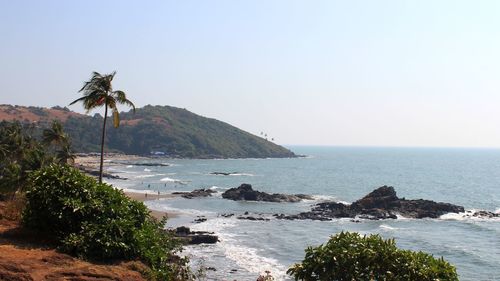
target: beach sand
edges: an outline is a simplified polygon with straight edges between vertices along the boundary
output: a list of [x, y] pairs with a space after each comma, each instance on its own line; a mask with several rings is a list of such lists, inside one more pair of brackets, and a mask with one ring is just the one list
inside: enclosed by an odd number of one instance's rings
[[[134, 161], [148, 159], [150, 158], [139, 156], [134, 155], [116, 154], [105, 154], [104, 159], [104, 170], [106, 173], [106, 168], [111, 166], [122, 165], [117, 163], [112, 163], [115, 161]], [[132, 192], [123, 192], [130, 198], [142, 202], [153, 200], [165, 199], [170, 198], [174, 198], [176, 195], [168, 194], [148, 194]], [[78, 156], [75, 160], [75, 164], [83, 166], [92, 169], [98, 169], [100, 162], [100, 156], [96, 155], [87, 155], [83, 156]], [[149, 209], [153, 217], [160, 219], [162, 219], [165, 215], [169, 218], [173, 218], [179, 216], [179, 214], [172, 212], [168, 212]], [[119, 187], [115, 187], [119, 189]]]
[[[147, 197], [145, 193], [128, 192], [124, 192], [128, 197], [134, 200], [142, 202], [156, 200], [171, 198], [177, 197], [175, 195], [169, 194], [159, 194], [161, 195], [153, 194], [147, 194]], [[180, 216], [179, 215], [179, 214], [172, 212], [168, 212], [149, 209], [151, 213], [152, 216], [156, 218], [161, 219], [166, 215], [168, 218], [172, 218]]]

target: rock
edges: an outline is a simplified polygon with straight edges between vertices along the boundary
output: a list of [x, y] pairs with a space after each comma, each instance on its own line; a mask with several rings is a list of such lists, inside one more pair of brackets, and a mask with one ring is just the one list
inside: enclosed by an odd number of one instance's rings
[[199, 223], [207, 221], [207, 218], [203, 217], [197, 217], [194, 221], [195, 223]]
[[437, 218], [446, 213], [457, 213], [464, 212], [464, 207], [456, 205], [420, 199], [416, 200], [407, 200], [404, 198], [398, 198], [393, 187], [386, 186], [382, 186], [360, 199], [349, 205], [336, 202], [325, 202], [316, 204], [310, 211], [288, 216], [282, 214], [274, 216], [279, 219], [298, 219], [329, 220], [335, 218], [359, 218], [376, 220], [383, 219], [396, 219], [398, 214], [410, 218]]
[[257, 217], [250, 216], [242, 217], [244, 216], [240, 216], [236, 218], [242, 220], [260, 221], [268, 221], [271, 219], [267, 218]]
[[303, 194], [295, 195], [277, 194], [279, 193], [271, 194], [267, 193], [253, 190], [251, 184], [243, 184], [236, 188], [232, 188], [224, 192], [222, 195], [223, 198], [238, 201], [244, 200], [249, 201], [254, 201], [277, 202], [297, 202], [301, 201], [305, 199], [312, 199], [312, 197]]
[[224, 213], [225, 214], [220, 214], [220, 216], [227, 218], [234, 216], [234, 214], [232, 213], [228, 214]]
[[171, 194], [180, 195], [184, 198], [189, 199], [200, 197], [206, 197], [210, 196], [214, 193], [216, 193], [216, 191], [209, 189], [197, 189], [190, 192], [174, 192]]
[[[473, 212], [471, 216], [473, 217], [480, 218], [484, 218], [488, 219], [495, 218], [500, 218], [500, 213], [494, 213], [489, 211], [479, 210], [481, 211], [477, 211]], [[466, 215], [469, 216], [471, 215]]]
[[228, 176], [234, 174], [238, 174], [238, 172], [212, 172], [209, 174], [216, 175], [221, 175]]
[[210, 232], [198, 231], [191, 231], [188, 227], [182, 226], [177, 228], [173, 231], [175, 236], [181, 239], [184, 243], [193, 245], [194, 244], [214, 244], [218, 242], [219, 241], [218, 236], [214, 235]]

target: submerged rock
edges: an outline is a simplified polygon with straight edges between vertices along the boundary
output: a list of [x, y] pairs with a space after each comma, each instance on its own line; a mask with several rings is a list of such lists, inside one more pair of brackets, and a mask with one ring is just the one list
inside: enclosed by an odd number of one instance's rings
[[267, 193], [253, 190], [251, 184], [243, 184], [236, 188], [232, 188], [224, 192], [222, 195], [223, 198], [238, 201], [244, 200], [249, 201], [254, 201], [277, 202], [298, 202], [305, 199], [308, 200], [314, 199], [310, 196], [302, 194], [291, 195], [281, 194], [276, 193], [272, 194]]
[[410, 218], [437, 218], [446, 213], [456, 213], [465, 212], [462, 206], [420, 199], [416, 200], [407, 200], [404, 198], [398, 198], [393, 187], [387, 186], [382, 186], [360, 199], [349, 205], [336, 202], [325, 202], [317, 204], [313, 207], [311, 211], [288, 216], [282, 215], [275, 215], [276, 218], [283, 219], [298, 219], [329, 220], [335, 218], [355, 218], [372, 219], [376, 220], [381, 219], [396, 219], [398, 215]]

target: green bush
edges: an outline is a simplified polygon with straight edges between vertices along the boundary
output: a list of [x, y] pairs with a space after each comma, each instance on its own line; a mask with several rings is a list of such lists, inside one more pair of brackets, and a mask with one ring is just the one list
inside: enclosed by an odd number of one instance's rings
[[379, 235], [362, 236], [357, 233], [343, 232], [334, 236], [324, 245], [307, 248], [305, 258], [302, 262], [291, 267], [287, 273], [291, 275], [297, 280], [343, 280], [418, 280], [422, 281], [433, 280], [458, 280], [456, 269], [442, 258], [436, 259], [431, 255], [421, 252], [415, 252], [407, 250], [401, 250], [396, 247], [394, 239], [383, 240]]
[[143, 203], [130, 199], [121, 191], [115, 189], [110, 185], [104, 183], [100, 184], [94, 179], [69, 166], [53, 164], [33, 173], [30, 178], [31, 187], [26, 193], [27, 204], [22, 218], [26, 227], [33, 229], [54, 237], [60, 244], [61, 250], [84, 258], [99, 260], [140, 258], [152, 268], [152, 279], [171, 280], [188, 280], [188, 272], [185, 266], [186, 261], [175, 256], [175, 252], [181, 250], [180, 244], [163, 229], [164, 221], [158, 221], [150, 216], [149, 212]]

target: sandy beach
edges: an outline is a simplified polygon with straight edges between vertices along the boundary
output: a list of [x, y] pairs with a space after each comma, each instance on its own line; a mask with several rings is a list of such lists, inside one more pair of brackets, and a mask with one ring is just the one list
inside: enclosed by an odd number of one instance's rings
[[[175, 198], [175, 195], [171, 194], [159, 194], [161, 195], [153, 194], [147, 194], [132, 192], [124, 192], [128, 197], [134, 200], [142, 202], [156, 200], [171, 198]], [[152, 216], [158, 219], [162, 219], [165, 215], [169, 218], [173, 218], [178, 216], [179, 214], [171, 212], [160, 211], [151, 209], [149, 209], [151, 213]]]
[[[139, 156], [135, 155], [115, 154], [105, 154], [104, 161], [104, 171], [106, 172], [107, 168], [111, 166], [122, 165], [114, 161], [135, 161], [149, 159], [148, 157]], [[130, 198], [142, 202], [161, 199], [174, 198], [176, 195], [168, 194], [149, 194], [134, 192], [123, 192]], [[79, 166], [83, 166], [87, 168], [94, 169], [99, 169], [100, 159], [100, 155], [79, 155], [75, 160], [75, 165]], [[169, 218], [177, 217], [178, 214], [171, 212], [167, 212], [149, 209], [152, 216], [156, 218], [161, 219], [165, 216]], [[114, 187], [120, 189], [120, 187], [116, 186]]]

